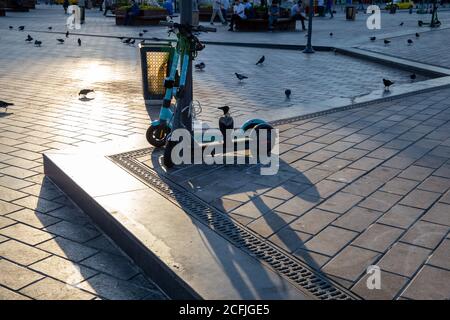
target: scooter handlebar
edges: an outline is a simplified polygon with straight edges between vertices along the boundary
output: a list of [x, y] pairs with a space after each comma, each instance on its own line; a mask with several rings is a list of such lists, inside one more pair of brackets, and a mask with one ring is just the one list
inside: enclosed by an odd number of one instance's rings
[[[200, 26], [190, 26], [190, 28], [192, 31], [205, 32], [215, 32], [218, 30], [215, 28], [211, 27], [207, 27], [199, 25]], [[159, 25], [164, 26], [168, 26], [166, 27], [172, 28], [182, 26], [178, 23], [171, 22], [165, 21], [161, 21], [160, 20]]]

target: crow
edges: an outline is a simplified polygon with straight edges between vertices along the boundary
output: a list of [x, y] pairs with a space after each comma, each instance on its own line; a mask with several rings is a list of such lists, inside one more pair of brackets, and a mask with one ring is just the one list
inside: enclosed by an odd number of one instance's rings
[[68, 38], [69, 36], [69, 31], [66, 31], [65, 37]]
[[419, 35], [421, 34], [417, 33], [415, 34], [416, 38], [419, 38], [421, 36]]
[[199, 62], [201, 63], [195, 64], [195, 69], [202, 71], [204, 70], [206, 66], [204, 62]]
[[79, 46], [81, 46], [81, 40], [79, 37], [77, 41]]
[[248, 79], [248, 77], [244, 75], [237, 73], [235, 73], [236, 77], [241, 81], [245, 79]]
[[232, 117], [230, 116], [229, 112], [230, 108], [227, 106], [222, 106], [224, 107], [219, 107], [217, 108], [223, 111], [223, 116], [219, 118], [219, 129], [222, 135], [224, 143], [226, 140], [227, 134], [227, 130], [232, 130], [234, 127], [234, 121]]
[[129, 44], [132, 39], [130, 38], [128, 38], [124, 40], [123, 43], [128, 44]]
[[18, 30], [23, 31], [25, 27], [26, 26], [20, 26], [19, 25]]
[[417, 77], [415, 73], [414, 73], [410, 75], [410, 78], [413, 82]]
[[94, 92], [94, 90], [92, 89], [83, 89], [79, 91], [79, 96], [84, 96], [84, 97], [88, 94], [92, 92]]
[[371, 42], [372, 41], [375, 41], [377, 39], [375, 38], [377, 37], [374, 36], [370, 37]]
[[0, 108], [5, 108], [5, 112], [7, 111], [8, 107], [8, 106], [12, 106], [15, 104], [11, 103], [10, 103], [3, 101], [0, 100]]
[[61, 44], [62, 44], [66, 41], [63, 39], [58, 39], [60, 38], [56, 39], [60, 45]]
[[399, 26], [403, 26], [404, 24], [404, 22], [401, 22], [399, 25]]
[[52, 26], [50, 26], [49, 25], [48, 30], [52, 30]]
[[140, 34], [139, 32], [139, 37], [142, 37], [143, 35], [142, 31]]
[[42, 41], [35, 40], [34, 45], [38, 47], [40, 47], [42, 43]]
[[413, 40], [412, 39], [408, 39], [407, 41], [408, 45], [412, 45], [413, 44]]
[[333, 35], [332, 31], [331, 33], [330, 31], [329, 36], [332, 37]]
[[262, 65], [263, 64], [265, 60], [265, 56], [263, 55], [258, 61], [256, 64], [257, 65]]
[[383, 78], [383, 83], [385, 87], [385, 91], [389, 91], [389, 87], [394, 84], [394, 82], [390, 80], [386, 79]]
[[290, 99], [291, 91], [290, 89], [286, 89], [285, 92], [286, 98], [289, 99]]
[[130, 45], [134, 45], [136, 40], [134, 39], [132, 39], [129, 43]]
[[27, 41], [28, 43], [32, 43], [30, 42], [34, 39], [28, 34], [27, 38], [24, 40]]
[[391, 41], [386, 39], [385, 38], [384, 43], [385, 45], [389, 44]]
[[13, 26], [9, 26], [9, 29], [12, 30], [13, 28]]
[[143, 33], [147, 33], [149, 31], [147, 29], [143, 29], [142, 31]]

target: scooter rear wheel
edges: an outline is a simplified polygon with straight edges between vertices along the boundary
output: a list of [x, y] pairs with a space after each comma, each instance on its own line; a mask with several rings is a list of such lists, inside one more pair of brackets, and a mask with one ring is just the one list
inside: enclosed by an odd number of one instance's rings
[[146, 134], [146, 138], [148, 142], [152, 145], [156, 147], [163, 147], [166, 143], [167, 138], [169, 131], [170, 133], [170, 128], [166, 126], [163, 127], [159, 126], [153, 126], [151, 125], [147, 130]]

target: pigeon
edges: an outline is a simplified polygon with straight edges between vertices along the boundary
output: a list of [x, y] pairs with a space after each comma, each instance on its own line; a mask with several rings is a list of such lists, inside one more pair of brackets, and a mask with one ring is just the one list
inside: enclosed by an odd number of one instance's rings
[[408, 45], [412, 45], [413, 44], [413, 40], [412, 39], [408, 39], [407, 41]]
[[69, 31], [66, 31], [65, 37], [68, 38], [69, 36]]
[[140, 34], [139, 32], [139, 37], [142, 37], [143, 35], [142, 31]]
[[90, 93], [95, 91], [92, 89], [83, 89], [79, 91], [79, 96], [82, 95], [80, 96], [85, 96]]
[[399, 26], [403, 26], [404, 24], [404, 22], [401, 22], [399, 25]]
[[132, 39], [129, 43], [129, 45], [133, 45], [133, 47], [135, 43], [135, 39]]
[[332, 31], [331, 33], [330, 31], [329, 36], [332, 37], [333, 35]]
[[248, 79], [248, 77], [244, 75], [237, 73], [235, 73], [236, 77], [241, 81], [245, 79]]
[[257, 65], [262, 65], [263, 64], [265, 60], [265, 56], [263, 55], [258, 61], [256, 64]]
[[371, 42], [372, 41], [375, 41], [377, 39], [375, 38], [377, 37], [374, 36], [370, 37]]
[[149, 31], [147, 29], [143, 29], [142, 31], [143, 33], [147, 33]]
[[415, 73], [414, 73], [410, 75], [410, 79], [414, 81], [417, 77]]
[[23, 31], [25, 27], [26, 26], [20, 26], [19, 25], [18, 30]]
[[124, 40], [123, 43], [128, 44], [129, 44], [132, 39], [130, 38], [128, 38]]
[[385, 91], [389, 91], [389, 87], [395, 83], [390, 80], [386, 79], [383, 78], [383, 83], [385, 87]]
[[13, 28], [13, 26], [9, 26], [9, 29], [12, 30]]
[[195, 64], [195, 69], [202, 71], [204, 70], [206, 66], [204, 62], [199, 62], [201, 63]]
[[286, 98], [289, 99], [290, 99], [291, 91], [290, 89], [286, 89], [285, 92]]
[[391, 41], [386, 39], [385, 38], [384, 43], [385, 45], [389, 44]]
[[12, 106], [15, 104], [11, 103], [10, 103], [3, 101], [0, 100], [0, 108], [5, 108], [5, 113], [7, 110], [8, 106]]
[[52, 26], [50, 26], [49, 25], [48, 30], [52, 30]]
[[34, 45], [38, 47], [40, 47], [42, 43], [42, 41], [35, 40]]
[[28, 43], [32, 43], [30, 42], [34, 39], [28, 34], [27, 38], [24, 40], [27, 41]]
[[60, 38], [56, 39], [60, 45], [61, 44], [62, 44], [66, 41], [63, 39], [58, 39]]
[[421, 36], [419, 35], [421, 34], [417, 33], [415, 34], [416, 38], [419, 38]]
[[81, 46], [81, 40], [79, 37], [77, 41], [79, 46]]

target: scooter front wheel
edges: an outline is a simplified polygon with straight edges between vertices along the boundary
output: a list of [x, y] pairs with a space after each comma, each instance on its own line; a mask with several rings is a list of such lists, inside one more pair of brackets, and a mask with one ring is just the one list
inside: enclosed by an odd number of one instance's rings
[[151, 125], [147, 130], [146, 134], [146, 138], [148, 142], [152, 145], [156, 147], [163, 147], [166, 143], [167, 137], [170, 132], [170, 128], [166, 126], [159, 126], [161, 125], [155, 126]]

